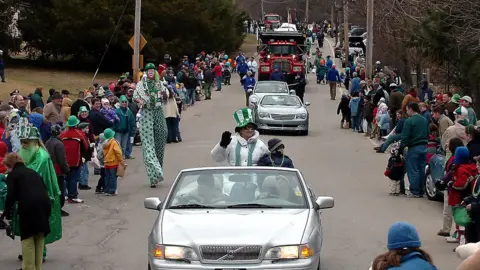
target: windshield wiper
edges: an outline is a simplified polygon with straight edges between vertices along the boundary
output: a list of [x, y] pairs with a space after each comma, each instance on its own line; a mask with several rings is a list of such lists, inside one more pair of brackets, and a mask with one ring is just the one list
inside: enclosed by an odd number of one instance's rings
[[198, 204], [180, 204], [182, 205], [177, 205], [169, 207], [169, 209], [183, 209], [188, 208], [193, 209], [204, 208], [209, 209], [213, 209], [216, 207], [209, 206]]
[[227, 208], [283, 208], [280, 206], [274, 206], [262, 204], [254, 203], [245, 203], [243, 204], [238, 204], [227, 206]]

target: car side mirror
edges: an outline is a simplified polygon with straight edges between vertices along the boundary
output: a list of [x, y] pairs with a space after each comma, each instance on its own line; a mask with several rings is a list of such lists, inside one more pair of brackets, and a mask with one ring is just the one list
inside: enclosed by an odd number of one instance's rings
[[144, 200], [144, 206], [146, 209], [155, 210], [159, 211], [160, 209], [161, 204], [162, 204], [161, 200], [157, 197], [149, 197]]
[[315, 202], [318, 208], [317, 210], [323, 209], [327, 209], [335, 207], [334, 206], [334, 199], [331, 197], [318, 197], [316, 201]]
[[309, 102], [305, 102], [304, 105], [306, 106], [310, 106], [312, 104]]

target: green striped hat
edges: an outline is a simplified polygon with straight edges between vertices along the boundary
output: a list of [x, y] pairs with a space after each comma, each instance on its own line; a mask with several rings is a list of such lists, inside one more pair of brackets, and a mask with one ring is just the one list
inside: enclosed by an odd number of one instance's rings
[[248, 125], [249, 124], [254, 124], [256, 127], [256, 125], [253, 120], [252, 114], [252, 110], [248, 108], [244, 108], [237, 110], [233, 115], [235, 120], [237, 124], [237, 128], [242, 128]]

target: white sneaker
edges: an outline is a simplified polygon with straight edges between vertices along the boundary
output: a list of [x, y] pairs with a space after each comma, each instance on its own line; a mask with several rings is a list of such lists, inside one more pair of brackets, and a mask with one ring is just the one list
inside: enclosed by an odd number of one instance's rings
[[68, 202], [71, 203], [83, 203], [84, 201], [83, 200], [78, 198], [73, 198], [75, 199], [68, 199]]
[[448, 242], [446, 243], [459, 243], [459, 240], [456, 238], [449, 236], [451, 237], [447, 237], [444, 239]]

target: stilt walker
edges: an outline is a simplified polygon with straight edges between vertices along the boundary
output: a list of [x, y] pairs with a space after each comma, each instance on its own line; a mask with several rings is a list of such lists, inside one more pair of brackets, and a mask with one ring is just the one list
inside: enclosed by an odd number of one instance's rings
[[167, 139], [167, 130], [166, 121], [163, 112], [163, 105], [168, 98], [168, 92], [161, 82], [159, 75], [154, 64], [150, 63], [145, 66], [144, 71], [146, 75], [137, 83], [134, 95], [134, 100], [142, 105], [142, 109], [140, 121], [140, 133], [142, 144], [143, 158], [149, 180], [152, 188], [155, 188], [157, 184], [163, 180], [163, 163], [165, 147]]

